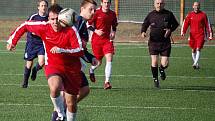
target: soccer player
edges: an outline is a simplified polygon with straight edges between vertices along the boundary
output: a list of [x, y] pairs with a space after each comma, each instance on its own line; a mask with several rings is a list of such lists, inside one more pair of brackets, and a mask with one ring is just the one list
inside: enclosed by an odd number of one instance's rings
[[[81, 58], [85, 61], [92, 64], [92, 65], [96, 65], [97, 63], [97, 61], [95, 57], [87, 51], [86, 45], [89, 39], [89, 36], [87, 26], [86, 24], [87, 20], [91, 19], [93, 16], [94, 15], [97, 4], [94, 0], [83, 0], [80, 7], [80, 17], [79, 15], [76, 22], [76, 26], [81, 39], [83, 44], [84, 52], [84, 56]], [[82, 77], [81, 87], [77, 98], [77, 102], [79, 102], [87, 96], [90, 92], [89, 84], [87, 79], [83, 71], [84, 71], [84, 67], [82, 67], [82, 73], [81, 71]], [[56, 121], [56, 111], [54, 111], [52, 115], [52, 121]]]
[[104, 89], [111, 89], [112, 87], [110, 80], [112, 68], [112, 63], [114, 51], [114, 46], [112, 40], [114, 40], [118, 23], [117, 20], [117, 18], [115, 12], [110, 9], [111, 4], [111, 0], [101, 0], [101, 7], [97, 9], [95, 14], [93, 18], [89, 21], [89, 26], [88, 28], [93, 31], [92, 40], [92, 50], [94, 55], [98, 61], [98, 64], [95, 66], [91, 66], [90, 71], [90, 78], [92, 82], [95, 82], [96, 81], [94, 77], [94, 71], [96, 68], [102, 64], [102, 59], [105, 55], [106, 61], [105, 72], [105, 76]]
[[190, 35], [188, 39], [189, 41], [189, 45], [192, 49], [192, 53], [193, 65], [192, 65], [194, 69], [199, 69], [199, 63], [198, 63], [200, 56], [200, 52], [203, 47], [205, 40], [205, 34], [207, 33], [209, 40], [213, 39], [212, 38], [213, 33], [212, 32], [212, 27], [211, 27], [207, 17], [206, 13], [202, 12], [200, 9], [200, 2], [194, 2], [193, 5], [193, 11], [191, 12], [189, 12], [184, 21], [181, 30], [181, 35], [184, 36], [189, 26], [190, 26]]
[[[34, 80], [36, 79], [37, 71], [38, 71], [43, 68], [44, 62], [44, 55], [45, 53], [42, 40], [41, 39], [41, 38], [35, 35], [33, 34], [35, 33], [28, 32], [27, 35], [27, 40], [25, 49], [24, 60], [26, 60], [25, 68], [24, 69], [24, 78], [22, 83], [22, 87], [25, 88], [29, 87], [28, 86], [28, 82], [31, 71], [32, 66], [33, 64], [33, 60], [38, 57], [38, 61], [32, 70], [31, 79]], [[37, 5], [38, 9], [38, 13], [31, 15], [28, 19], [28, 20], [39, 21], [48, 21], [48, 17], [47, 12], [48, 2], [45, 0], [38, 0]]]
[[179, 25], [172, 12], [169, 11], [164, 8], [165, 4], [165, 1], [163, 0], [154, 0], [154, 4], [155, 10], [151, 11], [146, 17], [143, 22], [141, 31], [143, 39], [144, 38], [146, 37], [146, 32], [148, 27], [150, 26], [150, 36], [148, 44], [149, 48], [149, 53], [151, 57], [151, 70], [155, 87], [159, 88], [160, 86], [158, 78], [158, 66], [159, 54], [160, 56], [160, 64], [159, 68], [160, 76], [162, 80], [165, 80], [166, 76], [165, 71], [164, 71], [168, 66], [169, 62], [169, 58], [171, 51], [171, 43], [170, 38], [171, 34]]
[[[77, 31], [75, 27], [62, 27], [58, 20], [58, 15], [62, 8], [62, 7], [54, 3], [48, 10], [49, 18], [49, 22], [35, 22], [27, 21], [23, 23], [13, 32], [9, 38], [7, 48], [9, 50], [14, 50], [17, 43], [20, 38], [25, 32], [29, 31], [40, 37], [43, 41], [45, 46], [44, 46], [46, 54], [45, 59], [45, 74], [48, 81], [48, 85], [50, 90], [50, 96], [53, 104], [58, 114], [58, 118], [56, 119], [61, 121], [66, 120], [65, 117], [67, 118], [67, 121], [76, 121], [77, 103], [77, 95], [78, 95], [82, 79], [80, 57], [83, 57], [83, 52], [82, 43]], [[64, 90], [67, 109], [65, 114], [64, 110], [64, 104], [63, 98], [60, 94], [60, 91], [63, 86]], [[56, 47], [61, 48], [58, 53], [55, 53], [54, 48]]]
[[[97, 4], [94, 0], [83, 0], [81, 4], [80, 11], [80, 16], [78, 16], [76, 24], [77, 25], [77, 29], [82, 40], [84, 51], [84, 56], [81, 58], [85, 61], [92, 64], [92, 65], [96, 65], [97, 63], [97, 59], [91, 54], [87, 51], [87, 47], [86, 46], [89, 39], [88, 29], [87, 28], [87, 24], [86, 24], [88, 20], [92, 19], [92, 18], [95, 13], [95, 11]], [[89, 94], [90, 89], [89, 88], [89, 84], [87, 79], [84, 73], [83, 74], [82, 72], [84, 80], [83, 78], [81, 89], [80, 92], [78, 96], [78, 102]], [[83, 70], [81, 71], [83, 72]]]

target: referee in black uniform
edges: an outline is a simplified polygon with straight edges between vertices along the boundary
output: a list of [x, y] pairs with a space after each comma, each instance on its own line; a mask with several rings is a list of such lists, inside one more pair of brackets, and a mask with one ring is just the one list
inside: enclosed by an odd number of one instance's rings
[[[154, 0], [154, 4], [155, 10], [151, 11], [146, 17], [142, 25], [141, 33], [143, 38], [147, 37], [146, 36], [146, 32], [148, 27], [150, 26], [150, 36], [148, 44], [149, 48], [149, 52], [151, 56], [151, 68], [153, 79], [155, 86], [155, 87], [159, 88], [160, 87], [158, 77], [158, 71], [159, 69], [161, 79], [165, 81], [166, 75], [164, 70], [168, 67], [169, 59], [171, 51], [171, 42], [170, 38], [171, 34], [179, 25], [172, 12], [169, 11], [165, 9], [164, 10], [165, 2], [164, 0]], [[160, 56], [160, 65], [158, 68], [158, 64], [159, 54]]]

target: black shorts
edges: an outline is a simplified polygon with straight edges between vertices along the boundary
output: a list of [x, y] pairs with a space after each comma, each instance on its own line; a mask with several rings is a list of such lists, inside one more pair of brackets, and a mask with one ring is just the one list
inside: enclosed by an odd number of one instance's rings
[[38, 57], [38, 55], [45, 55], [45, 52], [42, 41], [41, 43], [35, 43], [31, 41], [27, 41], [24, 55], [24, 60], [28, 61], [32, 61], [34, 59]]
[[163, 56], [170, 57], [171, 51], [171, 43], [169, 42], [150, 42], [148, 43], [149, 49], [150, 56], [151, 55], [159, 55]]
[[84, 73], [85, 72], [81, 72], [82, 77], [81, 88], [87, 86], [89, 86], [88, 80], [87, 79]]

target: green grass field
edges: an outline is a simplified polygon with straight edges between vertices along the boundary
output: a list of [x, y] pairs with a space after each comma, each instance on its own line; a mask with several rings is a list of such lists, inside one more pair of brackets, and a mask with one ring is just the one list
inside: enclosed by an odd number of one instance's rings
[[[150, 65], [150, 60], [148, 53], [147, 46], [142, 44], [116, 44], [116, 53], [113, 64], [112, 81], [113, 89], [109, 90], [103, 90], [104, 71], [104, 65], [96, 71], [97, 80], [96, 84], [90, 83], [91, 91], [90, 95], [79, 104], [78, 117], [78, 121], [215, 121], [215, 65], [214, 67], [215, 58], [214, 54], [215, 52], [214, 46], [207, 46], [202, 50], [200, 63], [201, 69], [199, 70], [193, 70], [191, 56], [191, 52], [190, 47], [178, 45], [173, 45], [172, 51], [172, 55], [170, 59], [170, 66], [167, 70], [167, 78], [165, 81], [161, 81], [161, 89], [155, 89], [151, 78]], [[20, 85], [22, 78], [24, 63], [23, 58], [24, 42], [18, 44], [16, 52], [8, 52], [5, 48], [6, 44], [0, 41], [0, 121], [49, 121], [51, 116], [52, 108], [52, 104], [49, 95], [49, 91], [46, 80], [42, 71], [40, 72], [36, 81], [29, 80], [30, 84], [29, 88], [23, 90]]]

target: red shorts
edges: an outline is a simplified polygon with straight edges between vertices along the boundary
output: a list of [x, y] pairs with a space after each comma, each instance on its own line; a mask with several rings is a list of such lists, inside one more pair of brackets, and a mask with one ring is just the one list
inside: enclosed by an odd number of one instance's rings
[[188, 40], [189, 40], [189, 45], [192, 49], [196, 49], [199, 48], [199, 49], [203, 48], [204, 42], [205, 42], [204, 38], [204, 34], [191, 34], [190, 32], [190, 36]]
[[96, 59], [101, 60], [104, 56], [105, 55], [109, 53], [115, 54], [114, 53], [114, 47], [113, 42], [112, 42], [108, 39], [99, 39], [101, 40], [96, 39], [92, 39], [92, 45], [91, 43], [92, 47], [92, 50], [94, 55]]
[[61, 77], [63, 82], [63, 87], [62, 87], [64, 90], [66, 92], [73, 95], [77, 95], [79, 92], [81, 84], [82, 78], [81, 72], [74, 72], [74, 68], [72, 71], [69, 67], [59, 66], [45, 66], [45, 74], [47, 79], [52, 76], [55, 75], [57, 75]]

